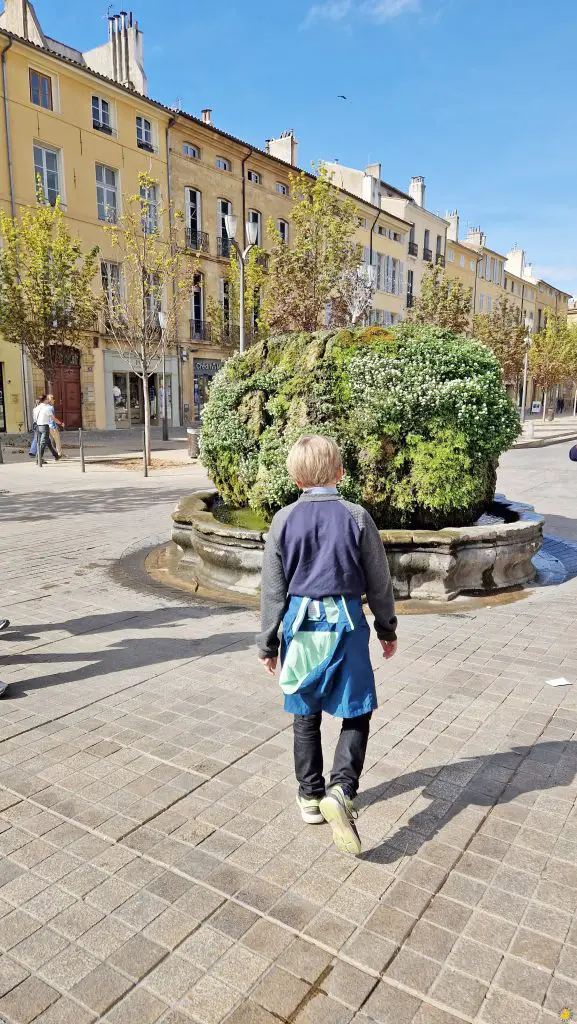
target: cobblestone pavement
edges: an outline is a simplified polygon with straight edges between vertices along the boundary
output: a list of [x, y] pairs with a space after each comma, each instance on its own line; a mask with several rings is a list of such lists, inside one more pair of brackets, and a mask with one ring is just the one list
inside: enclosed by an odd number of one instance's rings
[[[358, 818], [366, 853], [357, 861], [334, 851], [327, 826], [304, 826], [295, 810], [290, 728], [274, 684], [256, 667], [251, 644], [256, 622], [253, 612], [204, 604], [131, 576], [131, 560], [118, 558], [167, 538], [169, 513], [181, 491], [203, 483], [200, 471], [183, 468], [144, 480], [129, 472], [79, 474], [76, 466], [50, 464], [41, 472], [31, 465], [0, 466], [1, 609], [14, 625], [1, 639], [0, 677], [12, 684], [0, 712], [0, 1018], [13, 1024], [84, 1024], [99, 1019], [113, 1024], [278, 1024], [279, 1020], [302, 1024], [458, 1024], [544, 1024], [577, 1007], [577, 641], [574, 615], [577, 580], [536, 590], [487, 609], [455, 603], [450, 614], [404, 615], [400, 623], [400, 653], [392, 663], [376, 662], [380, 707], [374, 718]], [[557, 541], [577, 541], [575, 469], [562, 448], [512, 452], [504, 458], [499, 489], [544, 511]], [[544, 681], [561, 675], [573, 684], [553, 689]], [[330, 720], [324, 728], [329, 745], [337, 735]]]

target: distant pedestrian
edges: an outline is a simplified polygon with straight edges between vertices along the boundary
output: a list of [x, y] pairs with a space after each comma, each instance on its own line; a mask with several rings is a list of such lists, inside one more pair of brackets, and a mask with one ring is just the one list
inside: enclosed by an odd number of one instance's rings
[[39, 447], [40, 466], [43, 462], [44, 450], [48, 447], [56, 461], [60, 458], [54, 447], [50, 435], [50, 424], [53, 420], [55, 415], [53, 406], [48, 402], [48, 396], [43, 396], [44, 400], [38, 405], [35, 411], [36, 418], [37, 440]]
[[[60, 428], [64, 429], [65, 424], [56, 417], [55, 412], [49, 424], [50, 430], [50, 437], [53, 445], [59, 457], [62, 458], [62, 448], [60, 434]], [[51, 405], [54, 411], [55, 402], [54, 394], [47, 394], [47, 402]]]
[[[361, 843], [354, 821], [353, 805], [365, 759], [372, 711], [377, 707], [375, 683], [369, 653], [369, 628], [361, 606], [364, 593], [375, 618], [375, 629], [386, 659], [396, 654], [396, 620], [391, 579], [383, 544], [375, 523], [365, 509], [341, 498], [336, 487], [344, 475], [339, 447], [328, 437], [306, 435], [292, 448], [287, 461], [288, 472], [303, 493], [297, 502], [280, 510], [273, 519], [266, 541], [261, 584], [261, 632], [257, 638], [259, 659], [271, 675], [275, 673], [279, 648], [278, 628], [282, 621], [280, 686], [284, 694], [284, 709], [294, 715], [294, 748], [295, 770], [299, 786], [297, 801], [303, 820], [312, 824], [330, 822], [336, 847], [342, 852], [360, 855]], [[322, 711], [343, 719], [328, 790], [325, 790], [321, 736]]]
[[32, 413], [32, 434], [29, 452], [29, 456], [35, 458], [37, 454], [37, 443], [38, 439], [37, 432], [37, 423], [36, 421], [38, 406], [46, 400], [46, 396], [43, 395], [36, 398]]

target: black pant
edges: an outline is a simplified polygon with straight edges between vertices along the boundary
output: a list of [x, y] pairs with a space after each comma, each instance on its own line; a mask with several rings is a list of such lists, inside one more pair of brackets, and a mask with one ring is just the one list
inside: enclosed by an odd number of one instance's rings
[[[321, 728], [322, 712], [305, 716], [295, 715], [293, 724], [295, 772], [299, 785], [299, 794], [305, 798], [322, 797], [325, 792], [325, 781], [323, 775], [323, 755], [321, 739]], [[343, 719], [341, 732], [336, 748], [329, 786], [340, 785], [351, 799], [356, 796], [364, 763], [369, 735], [371, 712], [354, 718]]]
[[56, 460], [58, 457], [50, 437], [50, 430], [49, 425], [37, 425], [37, 433], [38, 431], [37, 443], [39, 447], [40, 456], [40, 460], [42, 460], [46, 446], [47, 446]]

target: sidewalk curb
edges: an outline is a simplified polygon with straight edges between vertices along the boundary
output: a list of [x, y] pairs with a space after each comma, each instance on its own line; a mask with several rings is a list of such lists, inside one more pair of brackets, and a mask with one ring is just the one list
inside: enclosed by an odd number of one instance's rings
[[546, 447], [557, 444], [562, 444], [569, 441], [577, 440], [577, 431], [574, 431], [569, 434], [551, 437], [535, 438], [525, 440], [521, 440], [517, 442], [512, 446], [512, 450], [531, 448], [539, 448]]

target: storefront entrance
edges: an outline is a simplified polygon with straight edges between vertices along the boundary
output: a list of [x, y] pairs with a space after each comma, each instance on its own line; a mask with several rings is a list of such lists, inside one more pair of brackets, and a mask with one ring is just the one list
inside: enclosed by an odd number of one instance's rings
[[[144, 392], [142, 379], [136, 374], [132, 372], [113, 373], [113, 393], [115, 426], [119, 428], [132, 427], [144, 424]], [[149, 403], [151, 425], [159, 425], [162, 421], [164, 409], [162, 381], [162, 374], [153, 374], [148, 377], [147, 398]], [[172, 399], [172, 383], [171, 374], [166, 374], [166, 380], [168, 421], [171, 422]]]
[[56, 415], [65, 425], [67, 429], [77, 429], [82, 426], [82, 405], [80, 359], [80, 351], [76, 348], [65, 346], [54, 346], [55, 357], [55, 364], [46, 379], [46, 389], [54, 394]]
[[195, 359], [193, 371], [194, 393], [194, 412], [195, 418], [199, 420], [201, 417], [202, 410], [208, 399], [209, 387], [213, 378], [223, 365], [223, 361], [213, 360]]

